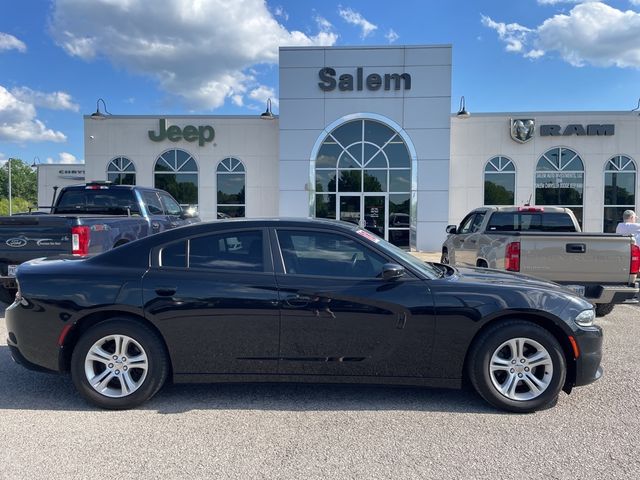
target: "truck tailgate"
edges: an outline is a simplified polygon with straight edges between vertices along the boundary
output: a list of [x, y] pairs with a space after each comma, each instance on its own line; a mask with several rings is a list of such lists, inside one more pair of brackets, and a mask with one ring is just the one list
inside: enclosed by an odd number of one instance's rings
[[18, 265], [28, 260], [45, 256], [52, 256], [71, 253], [71, 240], [69, 220], [67, 218], [46, 215], [42, 216], [17, 215], [16, 216], [0, 218], [0, 276], [8, 276], [8, 265]]
[[537, 238], [535, 234], [530, 234], [520, 237], [521, 247], [520, 271], [526, 274], [543, 277], [550, 280], [565, 283], [570, 282], [583, 283], [593, 279], [602, 284], [625, 284], [630, 282], [630, 273], [631, 238], [612, 234], [552, 234], [546, 233]]

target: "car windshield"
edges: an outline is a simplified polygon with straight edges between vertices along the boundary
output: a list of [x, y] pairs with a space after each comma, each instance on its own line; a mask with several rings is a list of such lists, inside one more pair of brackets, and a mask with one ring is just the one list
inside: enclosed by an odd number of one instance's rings
[[384, 251], [400, 258], [406, 263], [418, 270], [426, 276], [431, 279], [439, 278], [443, 276], [443, 270], [430, 263], [422, 261], [408, 252], [373, 234], [367, 231], [358, 230], [358, 233], [364, 232], [366, 237], [370, 235], [380, 248]]

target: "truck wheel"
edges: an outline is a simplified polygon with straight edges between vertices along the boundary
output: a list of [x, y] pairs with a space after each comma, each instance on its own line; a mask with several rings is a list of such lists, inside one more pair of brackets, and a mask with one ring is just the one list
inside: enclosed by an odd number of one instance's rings
[[555, 404], [566, 378], [566, 360], [562, 349], [556, 338], [546, 329], [527, 321], [513, 320], [498, 323], [490, 327], [478, 337], [471, 348], [467, 361], [467, 373], [476, 391], [488, 402], [495, 407], [512, 412], [523, 413], [532, 412]]
[[612, 312], [616, 304], [612, 303], [607, 303], [609, 304], [596, 304], [595, 307], [595, 312], [597, 317], [603, 317], [607, 315]]
[[448, 265], [450, 262], [450, 261], [447, 248], [442, 250], [442, 251], [440, 263]]
[[17, 290], [12, 288], [0, 287], [0, 302], [3, 302], [10, 305], [14, 302]]
[[117, 410], [135, 407], [150, 399], [164, 384], [169, 368], [167, 356], [163, 343], [156, 333], [144, 325], [124, 318], [115, 318], [95, 325], [82, 335], [73, 351], [71, 362], [71, 373], [73, 382], [76, 388], [85, 399], [98, 407]]

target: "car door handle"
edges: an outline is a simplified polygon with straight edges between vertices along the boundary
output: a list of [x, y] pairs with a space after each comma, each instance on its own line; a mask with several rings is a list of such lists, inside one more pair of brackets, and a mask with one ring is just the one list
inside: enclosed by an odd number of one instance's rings
[[284, 302], [287, 306], [298, 308], [306, 307], [311, 301], [311, 297], [300, 295], [296, 295], [285, 299]]
[[581, 243], [578, 243], [574, 244], [566, 244], [566, 253], [586, 253], [586, 244]]
[[156, 287], [155, 292], [160, 296], [173, 296], [176, 292], [177, 291], [177, 287], [165, 286], [161, 286], [163, 287]]
[[152, 222], [151, 226], [153, 230], [158, 230], [160, 228], [160, 224], [157, 222]]

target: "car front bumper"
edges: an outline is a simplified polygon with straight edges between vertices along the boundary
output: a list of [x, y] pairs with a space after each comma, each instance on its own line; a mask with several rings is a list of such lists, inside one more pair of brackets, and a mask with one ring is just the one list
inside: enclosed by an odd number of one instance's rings
[[603, 375], [603, 370], [601, 365], [602, 355], [603, 333], [602, 328], [598, 326], [580, 328], [573, 336], [579, 349], [579, 355], [576, 361], [576, 369], [574, 386], [580, 386], [589, 384], [599, 379]]

